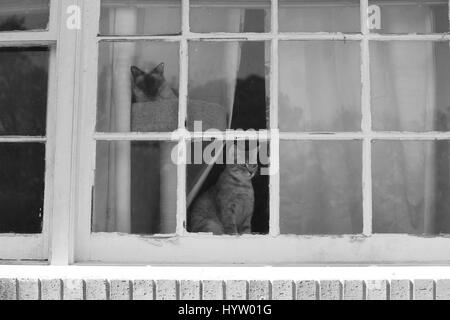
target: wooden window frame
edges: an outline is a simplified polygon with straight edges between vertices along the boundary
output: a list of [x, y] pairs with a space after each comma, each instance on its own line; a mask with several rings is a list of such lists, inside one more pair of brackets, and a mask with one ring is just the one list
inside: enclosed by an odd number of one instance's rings
[[[81, 149], [83, 156], [80, 167], [79, 204], [74, 261], [82, 263], [100, 262], [105, 263], [167, 264], [190, 263], [212, 264], [217, 263], [234, 264], [238, 263], [257, 264], [362, 263], [429, 263], [450, 261], [450, 238], [444, 236], [426, 237], [402, 234], [372, 234], [372, 197], [371, 144], [374, 139], [399, 140], [421, 140], [450, 139], [450, 133], [437, 133], [373, 132], [370, 108], [370, 89], [369, 42], [374, 41], [424, 41], [450, 41], [450, 34], [382, 34], [370, 33], [366, 23], [369, 0], [360, 0], [361, 32], [357, 34], [323, 33], [278, 32], [278, 0], [271, 0], [271, 31], [264, 33], [194, 33], [190, 31], [189, 22], [190, 0], [181, 0], [182, 16], [182, 31], [180, 35], [170, 36], [97, 36], [96, 32], [88, 32], [83, 47], [91, 54], [84, 68], [86, 79], [90, 79], [83, 97], [83, 104], [87, 111], [82, 119]], [[90, 233], [92, 193], [95, 169], [95, 141], [172, 140], [183, 146], [186, 139], [196, 137], [185, 130], [188, 80], [188, 43], [195, 40], [208, 41], [267, 41], [271, 44], [270, 129], [265, 131], [270, 138], [271, 166], [279, 168], [279, 142], [285, 140], [358, 140], [362, 142], [363, 162], [363, 233], [359, 235], [323, 236], [280, 235], [279, 222], [279, 174], [270, 176], [270, 231], [269, 235], [219, 236], [191, 234], [184, 229], [186, 218], [186, 166], [178, 164], [177, 211], [177, 233], [172, 235], [143, 236], [114, 233]], [[318, 133], [278, 132], [278, 48], [279, 42], [294, 40], [334, 40], [357, 41], [361, 44], [362, 114], [362, 131], [351, 133]], [[180, 75], [179, 128], [177, 137], [170, 133], [95, 133], [96, 110], [98, 46], [101, 41], [135, 41], [139, 40], [173, 41], [180, 43]], [[98, 28], [99, 23], [100, 1], [90, 1], [87, 12], [91, 14], [87, 19], [92, 23], [85, 28]], [[257, 138], [256, 134], [227, 132], [213, 136], [219, 139]]]
[[[370, 68], [369, 43], [373, 41], [450, 41], [450, 34], [378, 34], [369, 32], [366, 21], [369, 0], [360, 0], [361, 32], [356, 34], [324, 33], [278, 32], [278, 0], [271, 0], [271, 31], [263, 33], [192, 33], [189, 27], [190, 0], [181, 0], [182, 16], [182, 31], [180, 35], [168, 36], [99, 36], [100, 0], [52, 0], [49, 31], [0, 33], [0, 46], [48, 45], [53, 47], [49, 78], [50, 90], [48, 112], [46, 191], [45, 197], [44, 232], [40, 236], [17, 235], [0, 235], [0, 260], [42, 260], [55, 265], [102, 263], [133, 264], [182, 264], [186, 263], [217, 264], [254, 264], [259, 265], [349, 263], [410, 263], [419, 264], [450, 262], [450, 236], [427, 237], [402, 234], [372, 234], [372, 178], [371, 165], [372, 141], [376, 139], [391, 140], [450, 140], [450, 132], [373, 132], [370, 108]], [[147, 236], [112, 233], [91, 233], [92, 194], [95, 172], [96, 141], [175, 140], [182, 146], [191, 137], [184, 127], [187, 113], [188, 71], [188, 42], [197, 40], [206, 41], [268, 41], [271, 48], [270, 67], [270, 129], [264, 131], [270, 137], [271, 165], [273, 169], [279, 168], [279, 143], [284, 140], [358, 140], [362, 142], [363, 166], [362, 170], [363, 190], [363, 234], [357, 235], [324, 236], [280, 235], [279, 220], [279, 203], [280, 175], [276, 174], [270, 177], [270, 231], [269, 235], [217, 236], [190, 234], [184, 229], [186, 218], [186, 165], [177, 164], [177, 233], [172, 235]], [[361, 70], [362, 132], [326, 133], [278, 132], [279, 41], [332, 40], [358, 41], [361, 46]], [[176, 136], [171, 133], [96, 133], [98, 50], [100, 41], [133, 41], [154, 40], [176, 42], [180, 44], [179, 129]], [[82, 30], [69, 30], [66, 26], [67, 8], [72, 5], [78, 5], [82, 11]], [[228, 132], [214, 137], [221, 139], [257, 139], [257, 134]], [[3, 137], [0, 142], [6, 139], [22, 141], [22, 137]]]
[[72, 127], [73, 117], [72, 113], [75, 83], [74, 74], [74, 60], [73, 51], [75, 44], [76, 32], [60, 26], [65, 22], [67, 7], [75, 1], [59, 0], [50, 0], [49, 24], [46, 30], [7, 32], [0, 32], [0, 47], [15, 47], [46, 46], [50, 47], [49, 56], [47, 118], [46, 137], [15, 136], [6, 136], [0, 137], [0, 142], [13, 143], [42, 142], [46, 144], [46, 158], [43, 225], [42, 234], [0, 234], [0, 263], [16, 262], [21, 263], [31, 261], [35, 263], [47, 263], [52, 257], [52, 252], [58, 255], [60, 250], [62, 234], [66, 237], [68, 228], [63, 232], [63, 222], [68, 215], [67, 199], [71, 197], [66, 184], [69, 180], [72, 151]]

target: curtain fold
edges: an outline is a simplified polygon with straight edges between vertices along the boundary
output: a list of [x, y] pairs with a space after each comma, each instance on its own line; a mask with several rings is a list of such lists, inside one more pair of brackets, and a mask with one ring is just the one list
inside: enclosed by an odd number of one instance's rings
[[[307, 46], [302, 41], [283, 46], [280, 56], [280, 127], [288, 131], [351, 131], [356, 115], [350, 106], [360, 105], [360, 95], [351, 95], [359, 86], [353, 76], [355, 66], [350, 62], [359, 58], [337, 42], [327, 47], [325, 43]], [[285, 190], [281, 190], [282, 207], [297, 208], [297, 213], [282, 212], [282, 230], [293, 233], [331, 233], [336, 234], [359, 232], [361, 211], [354, 206], [361, 201], [360, 195], [350, 193], [353, 182], [361, 177], [353, 177], [351, 168], [355, 168], [354, 154], [344, 146], [342, 151], [334, 156], [326, 149], [305, 143], [305, 149], [296, 153], [309, 160], [301, 164], [287, 154], [281, 154], [287, 167], [282, 170], [282, 179], [286, 179]], [[395, 142], [379, 144], [375, 142], [373, 152], [373, 226], [375, 232], [420, 234], [434, 232], [436, 204], [436, 149], [433, 143], [414, 142], [408, 143]], [[371, 42], [372, 113], [375, 130], [400, 131], [421, 131], [434, 129], [436, 116], [436, 64], [433, 43], [429, 42]], [[289, 21], [289, 29], [296, 30], [309, 27], [338, 30], [352, 29], [350, 16], [355, 8], [336, 7], [325, 11], [316, 10], [303, 19], [301, 10], [296, 11], [296, 19], [292, 17], [293, 12], [281, 11], [280, 21]], [[430, 33], [433, 29], [433, 11], [427, 7], [399, 6], [386, 11], [382, 16], [383, 31], [420, 29], [420, 33]], [[288, 173], [304, 172], [304, 181], [295, 182]], [[309, 185], [316, 192], [320, 192], [320, 200], [303, 185]], [[325, 181], [323, 177], [331, 172], [333, 178]], [[296, 199], [292, 198], [294, 194], [300, 196]]]
[[[436, 86], [435, 54], [432, 42], [402, 42], [399, 41], [373, 45], [371, 49], [372, 93], [372, 108], [375, 129], [391, 131], [423, 131], [434, 130]], [[381, 144], [379, 148], [375, 147], [373, 156], [374, 170], [374, 205], [373, 209], [374, 221], [373, 226], [375, 232], [420, 234], [433, 232], [435, 209], [435, 148], [433, 142], [393, 142]], [[433, 16], [429, 8], [409, 8], [395, 7], [390, 9], [389, 14], [383, 15], [382, 23], [385, 30], [408, 30], [420, 28], [422, 33], [428, 33], [432, 31]], [[416, 19], [407, 19], [413, 15]], [[404, 13], [407, 9], [409, 14]]]
[[[230, 127], [232, 119], [235, 93], [241, 54], [241, 44], [238, 42], [224, 42], [219, 45], [216, 44], [208, 48], [208, 44], [196, 47], [195, 51], [190, 51], [190, 55], [189, 98], [195, 100], [203, 100], [216, 103], [225, 107], [228, 113], [228, 128]], [[245, 10], [239, 8], [231, 9], [225, 10], [221, 16], [215, 15], [207, 16], [194, 11], [192, 19], [196, 20], [201, 20], [205, 29], [214, 28], [222, 30], [226, 29], [236, 33], [241, 32], [244, 24]], [[191, 165], [187, 166], [188, 174], [187, 197], [187, 206], [189, 206], [197, 195], [214, 165], [201, 164], [203, 165]], [[216, 160], [220, 155], [218, 153]]]
[[[97, 148], [97, 161], [93, 229], [96, 232], [151, 233], [172, 233], [176, 224], [176, 165], [171, 162], [170, 156], [173, 144], [161, 142], [156, 155], [149, 146], [118, 141], [113, 143], [100, 143]], [[116, 42], [105, 48], [101, 48], [99, 71], [103, 80], [99, 85], [99, 123], [97, 127], [112, 132], [128, 132], [132, 130], [130, 121], [131, 109], [131, 91], [130, 66], [135, 65], [146, 69], [150, 63], [157, 64], [163, 61], [166, 65], [165, 78], [173, 88], [178, 88], [179, 75], [178, 54], [172, 47], [163, 45], [159, 42]], [[218, 103], [226, 108], [230, 116], [228, 126], [231, 122], [237, 77], [240, 61], [240, 44], [236, 42], [220, 42], [223, 46], [218, 50], [206, 48], [199, 54], [191, 54], [190, 61], [189, 98]], [[137, 8], [120, 6], [107, 11], [110, 15], [102, 17], [102, 29], [109, 34], [138, 34], [151, 30], [153, 34], [160, 30], [167, 30], [173, 23], [170, 17], [176, 18], [176, 12], [171, 8], [158, 7], [156, 11], [151, 7], [137, 10]], [[234, 32], [242, 31], [245, 9], [229, 9], [219, 18], [209, 19], [201, 17], [191, 17], [195, 19], [201, 19], [207, 28], [212, 28], [222, 24]], [[209, 172], [210, 166], [202, 165], [195, 173], [195, 179], [189, 182], [188, 191], [188, 198], [192, 199]], [[155, 183], [160, 187], [148, 195], [143, 194], [153, 188]], [[221, 80], [221, 86], [210, 86], [217, 80]], [[216, 78], [219, 73], [221, 79]], [[155, 156], [160, 158], [159, 162]]]

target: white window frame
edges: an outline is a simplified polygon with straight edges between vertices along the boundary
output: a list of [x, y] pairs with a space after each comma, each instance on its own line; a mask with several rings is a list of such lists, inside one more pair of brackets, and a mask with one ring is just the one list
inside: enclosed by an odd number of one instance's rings
[[[21, 260], [49, 260], [50, 264], [95, 263], [153, 264], [182, 263], [242, 263], [263, 265], [324, 263], [448, 263], [450, 259], [450, 236], [426, 237], [401, 234], [372, 234], [372, 201], [371, 144], [374, 139], [397, 140], [435, 140], [450, 139], [450, 132], [428, 132], [420, 133], [398, 132], [374, 132], [372, 128], [370, 106], [369, 41], [450, 41], [450, 34], [370, 34], [366, 24], [368, 0], [361, 0], [361, 34], [327, 33], [302, 33], [298, 32], [278, 33], [278, 0], [271, 0], [271, 31], [264, 33], [194, 33], [189, 30], [189, 0], [181, 0], [182, 12], [182, 34], [175, 36], [98, 36], [100, 13], [100, 0], [51, 0], [50, 31], [36, 32], [12, 32], [0, 33], [0, 45], [57, 45], [57, 52], [53, 51], [50, 72], [50, 92], [48, 110], [46, 193], [46, 205], [43, 234], [38, 236], [16, 235], [0, 235], [0, 259]], [[178, 42], [180, 46], [180, 88], [179, 128], [184, 129], [187, 112], [188, 64], [188, 42], [197, 40], [208, 41], [268, 41], [271, 47], [270, 114], [271, 129], [266, 130], [270, 138], [271, 166], [279, 166], [279, 140], [361, 140], [363, 147], [363, 233], [358, 235], [324, 236], [279, 235], [279, 203], [280, 175], [270, 176], [270, 235], [216, 236], [188, 234], [183, 227], [186, 220], [186, 166], [179, 163], [177, 171], [177, 231], [176, 235], [145, 236], [110, 233], [91, 233], [92, 189], [94, 184], [96, 141], [169, 140], [174, 139], [183, 145], [189, 134], [182, 129], [175, 139], [171, 133], [96, 133], [98, 49], [99, 41], [155, 40]], [[357, 41], [361, 42], [362, 118], [362, 131], [353, 133], [302, 133], [278, 131], [278, 42], [294, 40], [336, 40]], [[65, 28], [66, 8], [75, 4], [82, 8], [82, 29], [78, 31]], [[237, 134], [220, 135], [215, 138], [258, 138], [253, 133]], [[3, 139], [23, 139], [16, 137]]]
[[0, 264], [7, 263], [42, 263], [65, 264], [68, 260], [71, 230], [71, 205], [73, 197], [72, 160], [75, 153], [74, 146], [73, 124], [75, 123], [75, 114], [77, 82], [75, 80], [77, 60], [77, 48], [78, 30], [71, 30], [66, 27], [66, 20], [70, 13], [66, 9], [72, 5], [80, 5], [80, 0], [50, 0], [49, 24], [47, 29], [35, 31], [0, 32], [0, 47], [41, 46], [46, 46], [50, 47], [48, 78], [47, 128], [45, 137], [10, 136], [0, 137], [0, 142], [18, 143], [33, 142], [46, 142], [46, 158], [43, 229], [41, 234], [0, 234]]

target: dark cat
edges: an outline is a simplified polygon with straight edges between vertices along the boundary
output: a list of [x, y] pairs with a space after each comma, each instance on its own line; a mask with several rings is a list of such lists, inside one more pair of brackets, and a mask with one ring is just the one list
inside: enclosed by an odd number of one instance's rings
[[258, 164], [249, 164], [248, 160], [243, 163], [238, 163], [235, 159], [245, 158], [244, 152], [236, 148], [229, 148], [229, 152], [235, 149], [234, 155], [235, 163], [226, 165], [225, 169], [220, 176], [216, 184], [199, 196], [193, 204], [189, 214], [188, 225], [188, 231], [196, 233], [213, 233], [214, 235], [231, 234], [248, 234], [252, 232], [251, 227], [252, 216], [254, 208], [254, 191], [251, 180], [255, 175], [258, 169]]
[[133, 66], [131, 68], [132, 80], [132, 103], [138, 103], [143, 102], [156, 101], [166, 99], [178, 98], [174, 92], [171, 88], [164, 76], [164, 63], [160, 63], [156, 68], [149, 72], [145, 72], [137, 67]]

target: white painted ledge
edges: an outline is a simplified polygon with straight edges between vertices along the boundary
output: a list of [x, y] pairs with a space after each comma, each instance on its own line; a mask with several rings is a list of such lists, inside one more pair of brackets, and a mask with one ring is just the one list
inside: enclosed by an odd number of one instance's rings
[[431, 279], [435, 280], [442, 279], [450, 279], [450, 266], [432, 266], [410, 267], [406, 266], [378, 267], [374, 266], [360, 267], [231, 267], [206, 267], [138, 266], [74, 266], [41, 266], [19, 265], [0, 265], [0, 278], [35, 279], [99, 279], [156, 280], [160, 279], [169, 280], [249, 280], [267, 280], [271, 281], [278, 280], [290, 280], [294, 281], [305, 280], [314, 280], [318, 281], [331, 279], [340, 280], [356, 280]]

